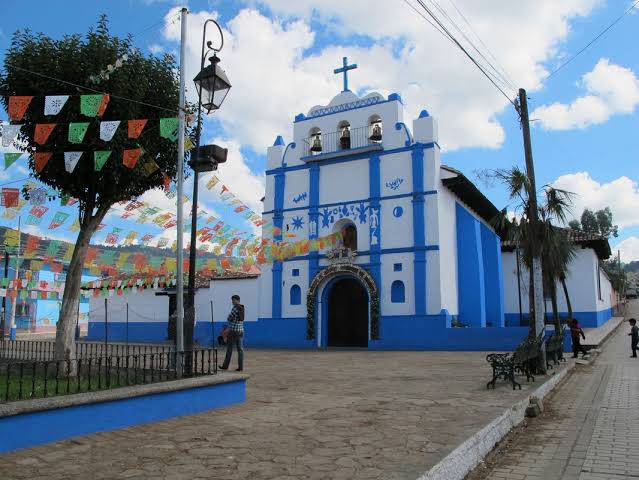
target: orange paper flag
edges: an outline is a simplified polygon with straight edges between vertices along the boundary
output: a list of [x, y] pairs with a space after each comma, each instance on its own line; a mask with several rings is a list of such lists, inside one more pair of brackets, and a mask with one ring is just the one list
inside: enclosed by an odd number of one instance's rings
[[10, 96], [8, 106], [8, 112], [10, 120], [15, 121], [21, 121], [27, 109], [33, 98], [33, 96]]
[[137, 139], [140, 135], [144, 128], [147, 122], [147, 119], [143, 119], [139, 120], [128, 120], [128, 137], [133, 139]]
[[109, 102], [110, 98], [109, 94], [104, 94], [106, 95], [103, 95], [101, 103], [98, 109], [97, 114], [98, 117], [102, 117], [106, 109]]
[[47, 141], [50, 135], [56, 126], [58, 124], [36, 124], [35, 129], [35, 133], [34, 138], [35, 142], [43, 146]]
[[142, 152], [140, 148], [132, 149], [124, 150], [123, 155], [123, 164], [129, 168], [133, 169], [141, 155]]
[[50, 152], [37, 152], [39, 153], [35, 153], [34, 157], [35, 167], [37, 172], [39, 173], [43, 170], [53, 154]]

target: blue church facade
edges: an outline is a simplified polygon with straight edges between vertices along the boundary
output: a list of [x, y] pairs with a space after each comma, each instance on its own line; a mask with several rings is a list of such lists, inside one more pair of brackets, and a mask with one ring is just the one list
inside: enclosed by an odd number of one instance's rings
[[[505, 328], [500, 240], [488, 222], [498, 211], [462, 173], [441, 164], [436, 120], [424, 110], [410, 126], [405, 123], [403, 101], [396, 93], [386, 97], [373, 93], [361, 98], [346, 89], [325, 106], [317, 106], [295, 118], [293, 142], [286, 144], [280, 136], [268, 150], [264, 218], [277, 226], [275, 240], [283, 240], [283, 234], [294, 234], [294, 240], [315, 239], [341, 230], [343, 238], [341, 245], [262, 267], [257, 320], [246, 322], [246, 344], [255, 346], [309, 348], [337, 346], [366, 347], [372, 349], [489, 349], [514, 347], [526, 333], [526, 328]], [[264, 229], [263, 236], [268, 238], [271, 232]]]

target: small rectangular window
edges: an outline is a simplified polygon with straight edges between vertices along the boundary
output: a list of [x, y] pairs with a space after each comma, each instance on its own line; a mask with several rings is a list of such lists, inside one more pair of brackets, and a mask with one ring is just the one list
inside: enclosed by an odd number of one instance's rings
[[402, 270], [402, 264], [400, 263], [395, 263], [394, 266], [394, 271], [397, 272], [401, 272]]
[[292, 276], [295, 277], [299, 277], [299, 269], [293, 269], [292, 272]]

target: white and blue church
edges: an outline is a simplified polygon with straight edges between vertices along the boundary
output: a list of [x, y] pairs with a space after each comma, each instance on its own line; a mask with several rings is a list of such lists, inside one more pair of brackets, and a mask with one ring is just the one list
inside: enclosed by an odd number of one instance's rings
[[[424, 109], [412, 122], [404, 118], [404, 105], [398, 93], [386, 97], [374, 92], [360, 98], [347, 88], [347, 69], [353, 68], [344, 61], [344, 89], [325, 106], [316, 106], [295, 117], [293, 142], [286, 144], [280, 135], [267, 153], [266, 186], [263, 215], [284, 233], [296, 234], [295, 239], [313, 239], [341, 231], [344, 239], [341, 245], [263, 267], [259, 291], [259, 318], [254, 333], [262, 344], [297, 346], [347, 346], [377, 348], [434, 348], [479, 345], [494, 338], [496, 331], [505, 325], [500, 239], [488, 222], [499, 211], [461, 172], [441, 164], [437, 120]], [[471, 328], [453, 329], [457, 323]]]
[[[277, 241], [316, 239], [341, 231], [341, 244], [262, 266], [260, 275], [215, 276], [197, 286], [195, 341], [210, 345], [226, 320], [232, 294], [239, 294], [246, 308], [245, 344], [254, 347], [295, 348], [354, 347], [374, 349], [465, 350], [512, 350], [528, 333], [527, 276], [518, 263], [513, 246], [501, 240], [489, 223], [499, 211], [463, 173], [441, 163], [437, 120], [424, 109], [416, 119], [404, 119], [404, 105], [398, 93], [383, 96], [376, 92], [360, 97], [348, 90], [347, 73], [353, 67], [344, 59], [343, 67], [334, 71], [344, 75], [344, 89], [326, 105], [316, 106], [294, 118], [292, 141], [288, 143], [279, 135], [267, 152], [266, 179], [263, 216], [269, 225], [263, 229], [263, 237]], [[92, 299], [88, 339], [103, 339], [107, 331], [110, 340], [159, 342], [173, 339], [168, 318], [175, 310], [175, 291], [151, 291], [111, 298], [108, 325], [101, 298]], [[572, 296], [573, 314], [586, 327], [598, 327], [612, 317], [617, 297], [599, 262], [611, 255], [607, 239], [576, 236], [573, 242], [580, 247], [567, 281]], [[124, 311], [133, 315], [125, 324], [120, 317]], [[566, 314], [562, 299], [562, 316]]]

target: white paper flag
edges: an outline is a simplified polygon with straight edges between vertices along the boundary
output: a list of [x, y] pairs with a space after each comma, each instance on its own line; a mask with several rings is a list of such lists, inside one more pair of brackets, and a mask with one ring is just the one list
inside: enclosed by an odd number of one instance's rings
[[64, 154], [65, 168], [67, 172], [72, 173], [74, 170], [79, 160], [83, 153], [84, 152], [65, 152]]
[[4, 124], [2, 127], [2, 147], [10, 147], [20, 130], [23, 125], [16, 125]]
[[106, 121], [100, 123], [100, 139], [104, 141], [111, 141], [121, 121]]
[[57, 115], [61, 110], [67, 101], [69, 97], [68, 95], [60, 95], [56, 96], [46, 96], [45, 100], [44, 115]]

